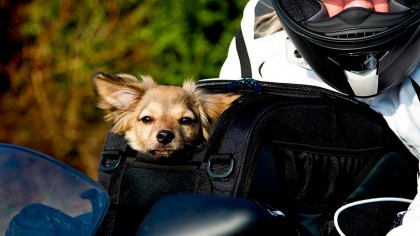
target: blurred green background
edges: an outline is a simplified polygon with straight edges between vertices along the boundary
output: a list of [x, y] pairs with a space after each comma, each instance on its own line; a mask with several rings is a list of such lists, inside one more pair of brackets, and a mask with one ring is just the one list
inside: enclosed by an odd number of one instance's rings
[[201, 79], [217, 77], [228, 50], [229, 45], [239, 26], [242, 12], [247, 0], [198, 0], [192, 1], [172, 0], [168, 1], [146, 0], [141, 1], [127, 0], [98, 1], [54, 0], [0, 0], [0, 135], [0, 142], [11, 143], [34, 149], [52, 156], [69, 164], [96, 179], [99, 156], [110, 125], [103, 120], [103, 112], [96, 107], [96, 100], [90, 76], [97, 71], [104, 71], [112, 74], [127, 73], [138, 76], [142, 74], [152, 75], [161, 84], [181, 85], [184, 79], [192, 77]]

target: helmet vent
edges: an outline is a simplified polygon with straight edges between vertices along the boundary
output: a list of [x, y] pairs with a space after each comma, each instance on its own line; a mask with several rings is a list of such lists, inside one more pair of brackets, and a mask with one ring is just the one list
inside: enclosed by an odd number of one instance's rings
[[378, 27], [380, 28], [360, 29], [352, 29], [337, 31], [324, 32], [325, 35], [330, 37], [342, 39], [354, 39], [367, 37], [372, 36], [385, 31], [388, 28], [384, 27]]
[[364, 32], [360, 33], [353, 33], [347, 34], [333, 35], [333, 37], [335, 36], [336, 38], [345, 39], [364, 38], [362, 37], [365, 37], [375, 35], [375, 32]]

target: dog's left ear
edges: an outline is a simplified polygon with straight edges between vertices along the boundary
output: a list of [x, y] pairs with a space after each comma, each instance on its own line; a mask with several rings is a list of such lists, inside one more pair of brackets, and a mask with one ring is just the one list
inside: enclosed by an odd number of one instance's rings
[[221, 93], [211, 94], [197, 88], [194, 82], [190, 80], [186, 80], [188, 81], [184, 81], [183, 88], [188, 92], [193, 95], [195, 99], [199, 109], [199, 118], [202, 124], [204, 139], [208, 140], [212, 128], [221, 114], [232, 105], [233, 102], [241, 96], [234, 93]]
[[92, 75], [92, 76], [96, 91], [99, 96], [99, 102], [98, 106], [103, 109], [107, 112], [113, 110], [127, 110], [131, 106], [134, 101], [140, 97], [143, 92], [144, 94], [144, 88], [136, 77], [128, 75], [117, 76], [108, 74], [103, 72], [98, 72]]
[[92, 75], [92, 76], [96, 92], [98, 95], [98, 107], [105, 111], [107, 120], [113, 120], [117, 122], [122, 117], [133, 109], [136, 103], [144, 94], [148, 90], [157, 85], [152, 78], [146, 76], [142, 77], [143, 81], [139, 81], [136, 77], [127, 74], [111, 75], [104, 72], [98, 72]]

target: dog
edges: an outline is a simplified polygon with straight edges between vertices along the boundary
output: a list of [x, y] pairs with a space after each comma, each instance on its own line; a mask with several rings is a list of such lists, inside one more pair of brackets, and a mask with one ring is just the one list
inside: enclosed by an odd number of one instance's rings
[[211, 94], [197, 88], [194, 82], [190, 79], [184, 81], [182, 87], [178, 86], [159, 85], [149, 76], [141, 76], [141, 81], [132, 75], [126, 74], [111, 75], [103, 72], [98, 72], [92, 75], [95, 89], [98, 99], [97, 106], [105, 111], [105, 120], [113, 121], [112, 132], [123, 134], [129, 145], [133, 149], [148, 154], [155, 160], [169, 158], [176, 152], [188, 146], [199, 147], [208, 140], [213, 126], [219, 117], [240, 95], [232, 93]]

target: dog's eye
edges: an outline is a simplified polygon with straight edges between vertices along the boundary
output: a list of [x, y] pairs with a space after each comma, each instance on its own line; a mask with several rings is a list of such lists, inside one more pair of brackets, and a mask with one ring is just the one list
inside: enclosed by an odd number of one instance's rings
[[194, 120], [191, 118], [187, 117], [183, 117], [182, 119], [181, 117], [180, 123], [183, 125], [189, 125], [193, 124]]
[[149, 116], [145, 116], [141, 118], [140, 117], [140, 121], [142, 121], [142, 122], [147, 124], [148, 123], [152, 122], [152, 118]]

